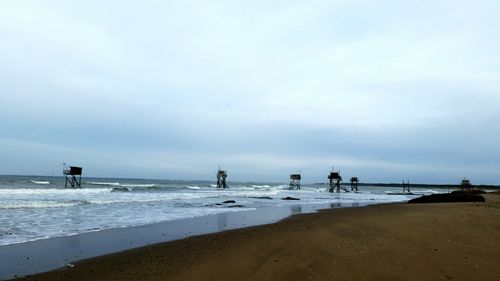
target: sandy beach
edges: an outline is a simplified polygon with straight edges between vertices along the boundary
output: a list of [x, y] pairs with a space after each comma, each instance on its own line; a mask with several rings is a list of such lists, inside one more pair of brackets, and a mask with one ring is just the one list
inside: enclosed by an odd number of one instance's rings
[[347, 208], [328, 210], [317, 213], [296, 215], [274, 224], [228, 231], [149, 246], [79, 262], [73, 267], [27, 277], [24, 280], [500, 280], [500, 195], [487, 194], [485, 203], [396, 204], [379, 205], [357, 208]]

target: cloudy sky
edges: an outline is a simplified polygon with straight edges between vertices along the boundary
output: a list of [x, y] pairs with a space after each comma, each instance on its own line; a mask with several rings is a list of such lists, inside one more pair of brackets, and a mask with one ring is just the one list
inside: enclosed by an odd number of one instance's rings
[[131, 177], [173, 179], [213, 179], [218, 165], [229, 170], [229, 179], [241, 181], [286, 181], [290, 172], [301, 172], [306, 182], [322, 182], [333, 165], [346, 177], [354, 175], [367, 182], [400, 182], [403, 178], [422, 183], [458, 183], [464, 175], [476, 183], [500, 185], [500, 0], [455, 1], [451, 0], [366, 1], [361, 0], [301, 1], [98, 1], [0, 0], [0, 174], [59, 175], [61, 162], [84, 166], [84, 176]]

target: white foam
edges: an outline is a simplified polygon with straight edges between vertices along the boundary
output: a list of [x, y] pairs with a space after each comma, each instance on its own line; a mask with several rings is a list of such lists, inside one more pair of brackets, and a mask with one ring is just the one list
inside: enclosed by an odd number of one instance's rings
[[121, 184], [118, 182], [84, 182], [87, 184], [91, 185], [95, 185], [112, 186], [118, 186]]
[[106, 221], [93, 218], [95, 221], [89, 221], [88, 224], [81, 225], [79, 229], [72, 227], [64, 227], [58, 232], [59, 226], [45, 226], [46, 228], [37, 232], [31, 232], [23, 234], [19, 234], [0, 237], [0, 246], [5, 245], [21, 243], [57, 237], [78, 235], [84, 233], [95, 232], [113, 228], [120, 228], [144, 225], [148, 224], [181, 219], [199, 217], [212, 214], [232, 212], [255, 210], [255, 208], [189, 208], [183, 209], [175, 208], [169, 208], [168, 211], [149, 216], [140, 216], [133, 218], [123, 218], [110, 221]]
[[252, 185], [253, 188], [258, 188], [256, 189], [261, 188], [269, 188], [272, 186], [268, 185]]
[[51, 201], [21, 201], [15, 202], [10, 201], [12, 202], [8, 202], [0, 204], [0, 209], [24, 209], [51, 208], [70, 207], [83, 204], [87, 203], [84, 201], [69, 202]]
[[158, 185], [154, 184], [118, 184], [118, 186], [125, 187], [130, 187], [145, 188], [149, 188], [158, 187]]
[[76, 189], [72, 188], [54, 188], [40, 189], [42, 188], [34, 189], [25, 189], [21, 188], [17, 189], [6, 189], [0, 188], [0, 196], [5, 195], [45, 195], [56, 194], [60, 195], [67, 194], [93, 194], [110, 192], [112, 188], [80, 188]]
[[40, 181], [30, 180], [31, 183], [35, 184], [46, 185], [50, 184], [50, 181]]
[[[159, 189], [146, 189], [150, 187], [157, 186], [157, 182], [146, 181], [142, 182], [121, 180], [122, 184], [118, 182], [96, 181], [87, 184], [93, 184], [80, 189], [68, 189], [49, 186], [35, 186], [24, 180], [25, 188], [4, 188], [0, 185], [0, 217], [1, 227], [14, 234], [0, 236], [0, 245], [39, 239], [46, 237], [64, 236], [109, 228], [126, 227], [224, 212], [243, 211], [265, 206], [299, 204], [303, 205], [314, 204], [351, 204], [382, 203], [408, 200], [412, 196], [384, 194], [384, 188], [367, 188], [358, 193], [328, 193], [325, 188], [318, 188], [307, 185], [300, 190], [287, 190], [288, 185], [247, 184], [235, 185], [228, 189], [214, 189], [216, 185], [202, 184], [198, 182], [178, 183], [163, 182]], [[243, 208], [229, 208], [224, 205], [215, 205], [226, 200], [235, 200]], [[299, 197], [301, 201], [288, 201], [280, 199], [288, 196]], [[114, 188], [132, 189], [132, 192], [110, 192]], [[273, 200], [263, 200], [258, 197], [269, 197]]]
[[442, 193], [446, 192], [446, 190], [436, 191], [438, 190], [415, 190], [417, 191], [412, 191], [413, 193], [418, 194], [435, 194]]

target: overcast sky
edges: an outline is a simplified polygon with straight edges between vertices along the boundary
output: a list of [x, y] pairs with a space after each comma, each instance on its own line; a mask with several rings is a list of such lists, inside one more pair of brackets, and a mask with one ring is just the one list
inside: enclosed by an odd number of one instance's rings
[[474, 183], [500, 184], [500, 0], [457, 1], [453, 0], [366, 1], [358, 0], [318, 1], [99, 1], [0, 0], [0, 174], [61, 175], [60, 162], [84, 166], [84, 176], [130, 177], [173, 179], [213, 179], [218, 165], [228, 170], [230, 180], [287, 182], [289, 173], [301, 171], [306, 182], [324, 182], [332, 165], [346, 178], [356, 175], [364, 182], [399, 182], [403, 179], [424, 183], [457, 183], [466, 176]]

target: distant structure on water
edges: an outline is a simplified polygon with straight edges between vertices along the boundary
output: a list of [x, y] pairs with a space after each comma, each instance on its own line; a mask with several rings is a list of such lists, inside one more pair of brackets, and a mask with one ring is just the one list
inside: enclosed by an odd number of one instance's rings
[[301, 186], [300, 182], [301, 180], [301, 174], [290, 174], [290, 179], [289, 190], [300, 190]]
[[217, 173], [217, 188], [227, 188], [227, 185], [226, 180], [227, 176], [228, 176], [226, 171], [219, 168], [218, 172]]
[[404, 179], [402, 185], [403, 189], [403, 193], [411, 193], [410, 188], [410, 184], [408, 179], [405, 183], [405, 180]]
[[351, 183], [351, 191], [358, 191], [358, 185], [359, 181], [357, 177], [351, 177], [350, 181]]
[[340, 191], [340, 186], [342, 181], [342, 177], [340, 176], [340, 172], [336, 172], [332, 169], [328, 177], [329, 181], [329, 192], [333, 193], [335, 189], [338, 194]]
[[63, 170], [63, 174], [65, 175], [65, 188], [67, 188], [69, 183], [72, 188], [81, 188], [81, 183], [82, 167], [69, 166], [68, 168]]
[[461, 183], [460, 186], [461, 190], [464, 191], [471, 191], [472, 189], [472, 185], [470, 181], [471, 180], [469, 180], [465, 178], [463, 178]]

